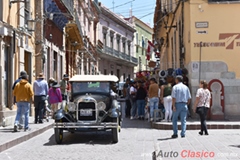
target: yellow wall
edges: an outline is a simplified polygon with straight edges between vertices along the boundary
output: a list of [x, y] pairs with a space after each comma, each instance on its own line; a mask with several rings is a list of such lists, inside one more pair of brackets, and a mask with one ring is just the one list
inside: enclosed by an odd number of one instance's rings
[[[191, 17], [190, 18], [191, 33], [190, 37], [191, 51], [186, 53], [191, 53], [190, 61], [198, 61], [199, 57], [200, 47], [194, 46], [194, 43], [201, 42], [199, 41], [210, 43], [225, 43], [225, 46], [216, 47], [202, 47], [202, 61], [222, 61], [227, 63], [229, 71], [234, 71], [239, 79], [240, 77], [240, 70], [239, 72], [240, 65], [239, 61], [240, 57], [240, 23], [239, 17], [240, 13], [240, 4], [209, 4], [204, 1], [200, 0], [193, 0], [189, 3], [184, 3], [190, 5], [190, 13]], [[195, 22], [200, 22], [204, 21], [208, 22], [209, 26], [208, 28], [195, 28]], [[220, 39], [220, 34], [226, 34], [226, 33], [230, 35], [226, 35], [225, 39]], [[207, 31], [207, 34], [197, 34], [197, 31]], [[229, 44], [234, 41], [234, 45], [228, 49], [227, 48]], [[239, 42], [239, 44], [237, 47], [237, 42]], [[184, 19], [187, 20], [187, 18]], [[184, 29], [187, 30], [187, 28]]]
[[[9, 7], [9, 2], [8, 0], [4, 0], [3, 7], [3, 22], [7, 23], [15, 29], [18, 29], [19, 25], [19, 20], [20, 10], [22, 13], [23, 16], [24, 14], [24, 7], [24, 3], [21, 2], [17, 3], [12, 3], [11, 7]], [[16, 33], [16, 34], [21, 36], [16, 38], [20, 39], [20, 37], [22, 37], [24, 41], [23, 40], [24, 45], [26, 43], [25, 40], [26, 40], [25, 36], [28, 36], [28, 44], [31, 49], [32, 47], [33, 54], [32, 63], [32, 67], [35, 66], [35, 32], [32, 32], [31, 35], [29, 33], [28, 35], [17, 30]], [[20, 65], [19, 60], [20, 62], [20, 56], [23, 56], [24, 54], [25, 53], [20, 54], [20, 48], [21, 47], [16, 47], [16, 53], [15, 55], [14, 53], [15, 59], [14, 65], [15, 64], [14, 68], [15, 72], [14, 77], [15, 79], [18, 78], [20, 70]], [[30, 2], [30, 17], [34, 19], [35, 18], [34, 13], [35, 13], [34, 8], [35, 2], [36, 1], [32, 0]], [[18, 42], [16, 39], [16, 46], [17, 46]], [[32, 80], [34, 80], [34, 77], [32, 77]]]

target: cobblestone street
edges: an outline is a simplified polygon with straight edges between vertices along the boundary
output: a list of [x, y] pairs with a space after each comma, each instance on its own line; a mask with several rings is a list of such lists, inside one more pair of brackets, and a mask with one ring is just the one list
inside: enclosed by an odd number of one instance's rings
[[[75, 133], [73, 134], [65, 132], [64, 137], [63, 145], [57, 145], [55, 142], [53, 129], [48, 130], [42, 134], [31, 139], [5, 151], [0, 154], [0, 160], [44, 160], [48, 159], [55, 160], [124, 160], [152, 160], [152, 153], [155, 151], [157, 159], [194, 159], [209, 159], [207, 158], [196, 158], [192, 152], [202, 152], [210, 154], [214, 154], [214, 156], [209, 158], [210, 159], [222, 160], [229, 159], [240, 159], [240, 135], [239, 130], [209, 130], [209, 136], [199, 136], [197, 130], [187, 130], [186, 138], [170, 139], [172, 132], [171, 130], [161, 130], [151, 129], [149, 122], [145, 121], [132, 120], [124, 119], [122, 130], [120, 134], [120, 139], [118, 144], [112, 144], [110, 140], [110, 133], [105, 133], [101, 132], [97, 133]], [[168, 158], [163, 156], [168, 154]], [[191, 152], [191, 154], [187, 153]]]

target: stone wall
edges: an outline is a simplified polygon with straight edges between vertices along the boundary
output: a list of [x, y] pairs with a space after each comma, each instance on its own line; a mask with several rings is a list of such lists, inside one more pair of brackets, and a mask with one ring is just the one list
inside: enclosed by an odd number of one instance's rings
[[[210, 61], [208, 62], [202, 62], [201, 65], [201, 80], [205, 80], [209, 82], [213, 79], [217, 79], [221, 81], [223, 83], [224, 89], [224, 98], [225, 104], [224, 118], [227, 120], [240, 120], [240, 79], [236, 79], [235, 73], [234, 72], [230, 72], [228, 71], [228, 67], [226, 63], [218, 61]], [[195, 69], [192, 68], [193, 64], [198, 64], [199, 67], [199, 62], [190, 62], [187, 68], [189, 72], [188, 76], [189, 78], [190, 88], [192, 96], [192, 105], [190, 106], [193, 106], [195, 99], [196, 92], [198, 88], [199, 84], [199, 70], [195, 68]], [[193, 115], [196, 116], [196, 114]]]

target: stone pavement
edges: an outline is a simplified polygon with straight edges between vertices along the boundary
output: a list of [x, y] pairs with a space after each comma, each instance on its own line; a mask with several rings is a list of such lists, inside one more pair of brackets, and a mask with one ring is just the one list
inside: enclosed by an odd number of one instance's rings
[[236, 130], [230, 129], [226, 130], [222, 129], [220, 130], [209, 130], [209, 135], [207, 136], [203, 135], [203, 136], [198, 135], [198, 131], [194, 130], [187, 130], [185, 139], [180, 137], [175, 139], [170, 138], [172, 131], [166, 130], [160, 130], [159, 134], [159, 138], [155, 142], [155, 159], [160, 160], [177, 159], [175, 160], [184, 159], [194, 160], [200, 159], [204, 160], [206, 159], [227, 160], [227, 159], [231, 160], [240, 159], [240, 130]]
[[[208, 130], [209, 129], [240, 129], [240, 121], [207, 121]], [[152, 127], [156, 129], [171, 130], [172, 130], [172, 122], [154, 122], [153, 124], [152, 122]], [[200, 121], [194, 120], [188, 120], [187, 123], [187, 129], [190, 130], [199, 130], [200, 128]], [[181, 124], [179, 120], [178, 125], [179, 130], [181, 128]]]
[[31, 116], [29, 122], [30, 120], [29, 127], [32, 129], [29, 131], [24, 132], [24, 130], [20, 130], [19, 132], [13, 132], [13, 126], [1, 127], [0, 128], [0, 152], [1, 152], [10, 148], [21, 143], [30, 139], [36, 136], [53, 127], [53, 120], [51, 120], [48, 122], [45, 121], [43, 124], [35, 124], [33, 123], [33, 119]]
[[[75, 160], [88, 159], [98, 160], [102, 159], [115, 160], [121, 159], [128, 160], [147, 160], [154, 159], [158, 160], [173, 159], [188, 159], [192, 160], [203, 159], [225, 160], [240, 159], [240, 129], [209, 129], [209, 136], [202, 136], [198, 135], [198, 130], [187, 130], [185, 138], [171, 139], [172, 131], [168, 130], [152, 129], [150, 123], [146, 121], [132, 120], [124, 118], [122, 130], [120, 134], [119, 144], [112, 144], [110, 138], [111, 135], [104, 132], [96, 134], [95, 132], [91, 133], [77, 133], [73, 134], [65, 132], [64, 137], [63, 145], [56, 145], [52, 127], [53, 121], [42, 124], [30, 124], [32, 130], [28, 132], [21, 131], [21, 132], [14, 133], [12, 127], [0, 128], [0, 159], [6, 159], [23, 160], [29, 160], [50, 159], [54, 160], [69, 159]], [[225, 122], [213, 122], [221, 124]]]

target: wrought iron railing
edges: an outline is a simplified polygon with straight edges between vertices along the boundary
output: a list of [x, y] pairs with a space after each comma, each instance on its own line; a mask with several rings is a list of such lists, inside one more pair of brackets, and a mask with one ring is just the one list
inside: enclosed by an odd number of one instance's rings
[[138, 59], [132, 56], [131, 59], [132, 62], [136, 64], [138, 64]]

